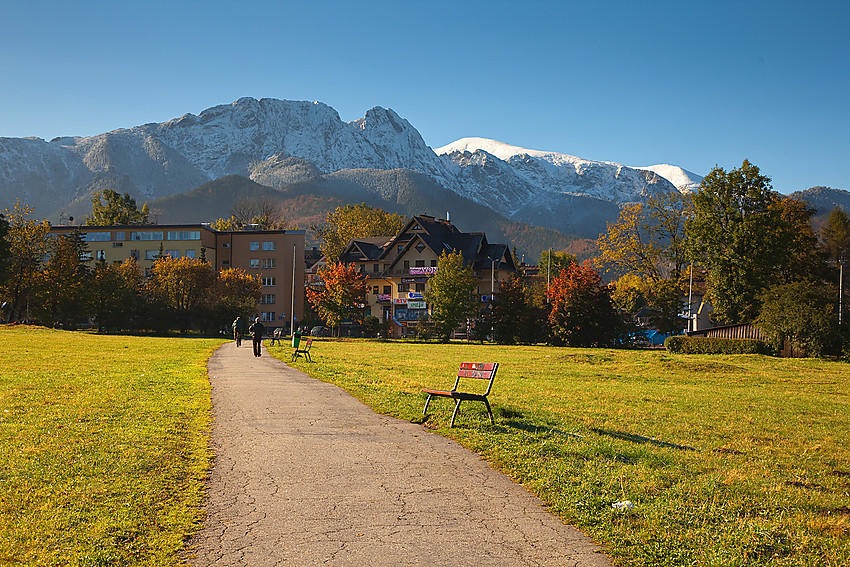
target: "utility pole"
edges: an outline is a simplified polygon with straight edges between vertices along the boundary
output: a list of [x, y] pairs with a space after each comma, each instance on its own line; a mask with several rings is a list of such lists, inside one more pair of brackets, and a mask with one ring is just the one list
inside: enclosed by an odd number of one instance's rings
[[838, 317], [839, 327], [841, 327], [843, 322], [843, 294], [844, 296], [843, 287], [843, 269], [845, 261], [846, 254], [846, 250], [842, 250], [839, 259], [839, 306]]

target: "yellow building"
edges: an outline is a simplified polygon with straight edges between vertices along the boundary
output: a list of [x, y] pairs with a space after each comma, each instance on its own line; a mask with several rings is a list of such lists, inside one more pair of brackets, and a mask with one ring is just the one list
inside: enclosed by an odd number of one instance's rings
[[458, 252], [463, 256], [465, 265], [472, 268], [473, 273], [479, 280], [477, 291], [482, 303], [482, 308], [486, 308], [499, 287], [499, 283], [516, 270], [511, 252], [506, 244], [489, 244], [484, 233], [462, 233], [448, 221], [420, 214], [411, 218], [396, 236], [355, 239], [348, 244], [340, 256], [341, 261], [358, 265], [359, 271], [367, 277], [368, 288], [366, 313], [392, 323], [392, 336], [406, 335], [417, 326], [419, 320], [429, 309], [424, 296], [431, 276], [436, 273], [439, 256], [444, 253]]
[[179, 225], [56, 226], [51, 227], [51, 234], [68, 234], [75, 230], [81, 230], [88, 247], [88, 257], [91, 262], [104, 261], [108, 263], [120, 262], [133, 257], [146, 275], [160, 253], [174, 257], [203, 258], [220, 270], [228, 268], [241, 268], [249, 274], [259, 277], [263, 286], [261, 300], [257, 307], [256, 315], [269, 327], [288, 327], [294, 314], [296, 326], [303, 316], [304, 302], [304, 266], [305, 230], [262, 230], [218, 231], [205, 224]]

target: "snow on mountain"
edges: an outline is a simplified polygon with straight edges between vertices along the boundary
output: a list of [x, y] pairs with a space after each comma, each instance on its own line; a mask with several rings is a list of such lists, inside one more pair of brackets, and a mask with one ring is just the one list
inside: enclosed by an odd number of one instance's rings
[[527, 149], [484, 138], [465, 138], [437, 149], [436, 153], [447, 157], [462, 168], [484, 161], [482, 157], [472, 159], [465, 157], [484, 153], [507, 164], [512, 172], [534, 190], [522, 200], [511, 200], [515, 207], [509, 214], [513, 214], [532, 199], [544, 197], [551, 199], [560, 194], [589, 196], [621, 203], [637, 201], [652, 194], [673, 189], [669, 182], [653, 172], [637, 170], [620, 164], [587, 160], [565, 154]]
[[651, 171], [668, 180], [682, 192], [692, 192], [697, 190], [702, 181], [703, 177], [694, 173], [677, 166], [666, 164], [659, 164], [650, 166], [634, 167], [635, 169]]
[[[145, 200], [186, 192], [205, 183], [234, 173], [278, 189], [300, 180], [349, 169], [408, 170], [420, 172], [447, 189], [509, 217], [533, 219], [535, 223], [569, 232], [571, 219], [588, 216], [577, 208], [604, 210], [607, 215], [620, 204], [672, 189], [667, 170], [630, 168], [616, 163], [591, 161], [559, 153], [530, 150], [482, 138], [466, 138], [432, 151], [414, 126], [390, 109], [374, 107], [358, 120], [344, 123], [334, 109], [320, 102], [244, 98], [165, 122], [148, 124], [83, 138], [62, 138], [54, 140], [0, 138], [0, 207], [11, 205], [19, 195], [40, 208], [40, 214], [50, 214], [70, 201], [85, 202], [94, 191], [109, 187]], [[669, 165], [691, 180], [699, 177]]]

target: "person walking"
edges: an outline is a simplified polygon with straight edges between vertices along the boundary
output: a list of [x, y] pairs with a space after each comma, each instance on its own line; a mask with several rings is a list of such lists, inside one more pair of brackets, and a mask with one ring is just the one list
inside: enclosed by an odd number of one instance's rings
[[242, 339], [245, 333], [245, 322], [241, 318], [241, 316], [237, 316], [237, 317], [232, 324], [233, 335], [236, 342], [237, 347], [241, 346]]
[[265, 328], [260, 321], [259, 317], [256, 317], [253, 324], [248, 329], [252, 336], [253, 341], [254, 357], [261, 357], [261, 349], [262, 339], [265, 332]]

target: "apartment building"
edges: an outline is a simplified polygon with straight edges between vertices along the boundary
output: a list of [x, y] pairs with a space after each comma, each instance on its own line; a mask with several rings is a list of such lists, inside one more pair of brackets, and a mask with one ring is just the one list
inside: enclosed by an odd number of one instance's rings
[[486, 308], [499, 288], [499, 282], [507, 278], [516, 269], [511, 252], [506, 244], [489, 244], [484, 233], [463, 233], [448, 221], [420, 214], [411, 218], [396, 236], [355, 239], [348, 244], [340, 256], [341, 261], [357, 265], [360, 272], [366, 276], [368, 285], [367, 304], [364, 313], [392, 323], [391, 327], [393, 336], [405, 335], [414, 330], [419, 320], [429, 309], [424, 297], [430, 279], [436, 272], [440, 254], [458, 252], [463, 256], [465, 265], [470, 267], [478, 280], [477, 292], [482, 304], [482, 308]]
[[174, 257], [203, 258], [218, 269], [239, 268], [260, 278], [262, 285], [262, 295], [255, 314], [269, 327], [288, 327], [294, 318], [296, 326], [303, 316], [304, 304], [304, 270], [305, 230], [259, 230], [219, 231], [206, 224], [185, 224], [181, 225], [57, 226], [51, 227], [51, 234], [67, 234], [75, 230], [81, 231], [88, 245], [88, 258], [90, 262], [104, 261], [108, 263], [120, 262], [133, 257], [146, 275], [161, 253]]

